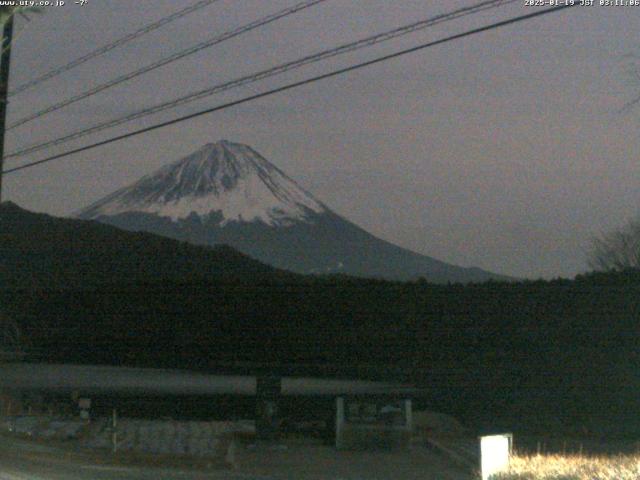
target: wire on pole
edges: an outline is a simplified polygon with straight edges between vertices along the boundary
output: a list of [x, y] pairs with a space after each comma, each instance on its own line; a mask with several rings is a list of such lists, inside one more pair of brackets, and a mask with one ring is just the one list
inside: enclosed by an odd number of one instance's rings
[[129, 42], [159, 28], [187, 15], [203, 8], [220, 0], [200, 0], [194, 4], [135, 31], [74, 60], [66, 64], [56, 68], [36, 78], [18, 86], [9, 93], [10, 97], [18, 94], [87, 62]]
[[241, 35], [285, 17], [328, 0], [307, 0], [290, 7], [284, 9], [243, 26], [217, 36], [157, 61], [146, 66], [123, 75], [62, 101], [20, 119], [8, 126], [6, 130], [11, 130], [48, 114], [56, 111], [130, 80], [186, 57]]
[[282, 86], [254, 95], [203, 110], [131, 132], [55, 155], [6, 170], [5, 174], [12, 173], [56, 160], [75, 154], [83, 152], [179, 123], [198, 117], [279, 93], [340, 75], [429, 48], [438, 45], [473, 35], [521, 22], [552, 13], [559, 12], [579, 4], [575, 3], [541, 10], [484, 26], [446, 37], [438, 40], [423, 44], [370, 60]]
[[13, 158], [22, 156], [55, 146], [135, 120], [223, 92], [239, 87], [244, 86], [314, 63], [361, 49], [421, 30], [431, 26], [490, 9], [499, 7], [520, 0], [489, 0], [474, 5], [418, 21], [414, 23], [325, 50], [255, 73], [201, 90], [142, 110], [77, 131], [56, 139], [25, 147], [19, 150], [9, 153], [6, 158]]

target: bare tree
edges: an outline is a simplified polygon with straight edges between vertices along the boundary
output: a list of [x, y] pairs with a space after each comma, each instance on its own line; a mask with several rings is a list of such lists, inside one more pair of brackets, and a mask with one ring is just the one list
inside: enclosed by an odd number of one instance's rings
[[589, 258], [589, 266], [595, 270], [606, 271], [610, 271], [615, 270], [619, 271], [631, 268], [640, 268], [640, 216], [629, 221], [622, 227], [613, 231], [603, 234], [593, 239], [592, 243], [592, 247]]
[[640, 88], [640, 66], [639, 62], [640, 58], [637, 54], [628, 54], [624, 56], [629, 62], [625, 69], [625, 73], [628, 80], [627, 81], [636, 92], [635, 96], [622, 107], [620, 111], [622, 113], [629, 112], [637, 106], [640, 102], [640, 94], [637, 93]]

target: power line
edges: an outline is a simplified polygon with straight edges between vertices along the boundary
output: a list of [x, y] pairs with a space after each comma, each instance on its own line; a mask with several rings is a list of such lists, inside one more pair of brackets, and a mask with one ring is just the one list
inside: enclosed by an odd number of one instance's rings
[[376, 44], [438, 24], [518, 1], [519, 0], [488, 0], [471, 6], [462, 8], [448, 13], [442, 14], [385, 32], [316, 53], [252, 74], [204, 89], [142, 110], [116, 119], [107, 121], [44, 143], [32, 145], [10, 153], [4, 158], [13, 158], [18, 157], [64, 143], [156, 113], [238, 87], [247, 85], [310, 64]]
[[23, 165], [6, 170], [2, 173], [7, 174], [26, 169], [72, 155], [86, 151], [172, 125], [198, 117], [279, 93], [340, 75], [392, 59], [455, 40], [520, 22], [544, 15], [560, 11], [580, 4], [574, 3], [545, 9], [491, 24], [446, 37], [442, 39], [423, 44], [337, 70], [292, 83], [261, 93], [230, 102], [134, 131], [92, 144], [65, 152]]
[[103, 84], [97, 86], [77, 95], [22, 118], [11, 124], [6, 130], [10, 130], [65, 107], [144, 74], [223, 42], [300, 11], [311, 7], [326, 0], [308, 0], [284, 9], [243, 26], [217, 36], [157, 61], [142, 68], [120, 76]]
[[186, 8], [143, 27], [113, 42], [103, 46], [62, 66], [56, 68], [44, 74], [17, 87], [10, 92], [9, 96], [16, 95], [33, 87], [45, 81], [57, 76], [108, 52], [148, 33], [220, 0], [201, 0]]

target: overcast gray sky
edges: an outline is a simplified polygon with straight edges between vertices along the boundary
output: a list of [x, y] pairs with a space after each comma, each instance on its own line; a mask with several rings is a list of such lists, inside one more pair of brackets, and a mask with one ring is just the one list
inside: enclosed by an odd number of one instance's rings
[[[223, 138], [251, 145], [334, 210], [378, 236], [402, 246], [449, 262], [521, 277], [572, 276], [586, 269], [585, 256], [591, 236], [619, 225], [636, 213], [640, 204], [639, 111], [618, 112], [637, 92], [627, 72], [633, 60], [625, 56], [640, 52], [640, 7], [579, 7], [443, 45], [359, 71], [220, 112], [6, 177], [4, 197], [32, 210], [64, 216], [209, 142]], [[477, 2], [469, 0], [331, 0], [199, 53], [9, 132], [7, 150], [60, 136], [80, 128], [332, 46]], [[17, 85], [190, 4], [192, 0], [91, 0], [83, 7], [70, 1], [63, 7], [50, 7], [27, 22], [18, 19], [11, 83]], [[222, 0], [10, 100], [10, 121], [227, 30], [293, 4], [299, 0]], [[523, 2], [449, 23], [201, 101], [44, 152], [51, 154], [312, 75], [536, 9]], [[43, 157], [42, 153], [7, 161], [6, 168]]]

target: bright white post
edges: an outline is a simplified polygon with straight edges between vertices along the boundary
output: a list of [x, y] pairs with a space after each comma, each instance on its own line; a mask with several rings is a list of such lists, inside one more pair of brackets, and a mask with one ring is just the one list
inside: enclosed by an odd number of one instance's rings
[[490, 476], [508, 470], [511, 452], [512, 438], [512, 434], [502, 434], [500, 435], [493, 435], [480, 437], [480, 459], [482, 480], [489, 480]]

